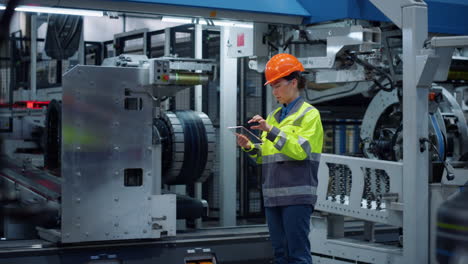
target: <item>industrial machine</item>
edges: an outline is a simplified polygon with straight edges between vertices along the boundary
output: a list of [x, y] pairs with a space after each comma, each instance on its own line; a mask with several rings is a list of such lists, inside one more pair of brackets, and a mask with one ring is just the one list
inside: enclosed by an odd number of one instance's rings
[[[467, 257], [462, 245], [456, 253], [441, 244], [435, 245], [436, 231], [440, 226], [436, 219], [436, 212], [441, 203], [468, 181], [468, 135], [464, 92], [466, 88], [460, 78], [463, 74], [455, 78], [447, 73], [458, 71], [466, 73], [468, 69], [466, 57], [460, 58], [454, 49], [468, 46], [468, 37], [437, 37], [425, 39], [425, 46], [408, 56], [408, 37], [391, 25], [382, 24], [377, 28], [367, 21], [354, 21], [350, 20], [309, 26], [304, 28], [284, 27], [272, 28], [269, 41], [276, 47], [290, 50], [300, 59], [308, 72], [307, 76], [311, 83], [303, 96], [318, 108], [333, 111], [333, 106], [326, 107], [334, 102], [346, 103], [351, 109], [365, 109], [364, 116], [350, 112], [348, 117], [361, 119], [360, 136], [361, 155], [354, 157], [338, 155], [322, 154], [319, 172], [318, 202], [315, 209], [319, 212], [312, 219], [311, 245], [316, 260], [338, 263], [342, 261], [373, 263], [408, 263], [408, 255], [417, 254], [418, 250], [411, 241], [429, 241], [428, 259], [420, 263], [435, 263], [437, 258], [442, 263], [462, 262]], [[427, 204], [428, 210], [421, 217], [429, 219], [427, 227], [430, 232], [422, 238], [410, 237], [416, 235], [409, 230], [421, 221], [408, 215], [423, 203]], [[409, 101], [416, 98], [406, 90], [418, 91], [418, 101], [427, 107], [425, 112], [418, 112], [418, 116], [412, 116]], [[405, 162], [415, 163], [414, 158], [407, 158], [412, 153], [425, 159], [428, 163], [418, 163], [410, 175], [405, 174]], [[407, 76], [408, 65], [414, 55], [418, 63], [424, 58], [427, 64], [416, 64], [416, 76]], [[264, 58], [256, 57], [248, 66], [262, 72]], [[424, 173], [424, 182], [416, 181], [411, 196], [405, 186]], [[413, 142], [409, 137], [408, 129], [424, 129]], [[415, 196], [425, 198], [415, 205], [411, 203]], [[417, 83], [414, 87], [405, 86], [412, 79]], [[421, 193], [422, 189], [421, 185], [428, 186], [427, 193]], [[414, 25], [411, 30], [417, 31], [418, 27]], [[409, 152], [408, 148], [414, 148], [415, 152]], [[325, 110], [321, 117], [328, 116]], [[414, 220], [413, 225], [407, 223]], [[386, 9], [380, 8], [386, 14]]]
[[[154, 238], [176, 235], [176, 195], [164, 194], [163, 185], [188, 184], [206, 179], [210, 174], [214, 153], [214, 131], [210, 119], [204, 114], [191, 111], [163, 111], [160, 102], [190, 85], [206, 83], [215, 71], [216, 65], [208, 61], [176, 58], [162, 58], [149, 60], [144, 56], [121, 55], [117, 58], [110, 58], [101, 66], [77, 66], [64, 75], [63, 104], [53, 101], [49, 104], [45, 118], [45, 152], [44, 167], [48, 170], [41, 172], [31, 166], [18, 164], [10, 160], [5, 161], [2, 176], [2, 193], [6, 193], [16, 213], [48, 219], [39, 233], [45, 239], [67, 243], [91, 241]], [[201, 217], [204, 209], [202, 204], [180, 196], [178, 218], [193, 219]], [[8, 235], [15, 238], [14, 230], [6, 230]], [[102, 225], [95, 225], [95, 219], [102, 219]], [[133, 206], [137, 199], [139, 206]]]
[[[425, 257], [420, 263], [436, 263], [436, 259], [444, 263], [463, 263], [467, 252], [462, 245], [456, 250], [440, 243], [436, 246], [437, 228], [442, 234], [440, 240], [451, 240], [436, 218], [437, 211], [442, 202], [458, 192], [468, 180], [468, 128], [465, 90], [468, 70], [467, 56], [460, 56], [461, 51], [468, 46], [468, 38], [464, 36], [439, 37], [427, 36], [418, 40], [421, 45], [419, 49], [410, 50], [414, 40], [396, 27], [404, 28], [400, 21], [394, 18], [395, 13], [404, 18], [404, 11], [395, 10], [377, 1], [372, 1], [394, 23], [380, 22], [377, 28], [376, 23], [363, 20], [343, 20], [304, 27], [272, 26], [266, 34], [272, 50], [293, 52], [301, 61], [306, 69], [306, 76], [310, 82], [303, 96], [322, 112], [322, 120], [332, 117], [343, 104], [349, 112], [339, 115], [344, 119], [360, 120], [359, 143], [361, 150], [351, 156], [322, 154], [319, 172], [318, 200], [315, 208], [317, 212], [312, 219], [312, 230], [310, 238], [315, 259], [329, 263], [359, 262], [372, 263], [414, 263], [408, 260], [422, 249], [415, 246], [419, 241], [429, 241]], [[264, 56], [251, 58], [249, 68], [262, 72], [267, 60]], [[428, 219], [426, 226], [430, 233], [412, 233], [413, 228], [421, 224], [421, 219]], [[406, 1], [409, 9], [425, 9], [416, 1]], [[405, 29], [420, 32], [428, 29], [408, 24]], [[417, 210], [422, 204], [426, 210], [415, 217]], [[407, 163], [416, 167], [408, 174]], [[456, 220], [457, 225], [465, 226], [467, 222]], [[426, 110], [416, 113], [415, 105]], [[408, 66], [415, 56], [416, 63]], [[420, 157], [426, 162], [416, 163]]]
[[[175, 196], [161, 193], [162, 184], [188, 184], [208, 176], [212, 165], [214, 146], [214, 130], [208, 117], [204, 114], [190, 111], [168, 112], [161, 111], [160, 103], [163, 98], [171, 96], [188, 85], [200, 84], [208, 81], [208, 74], [214, 71], [215, 65], [201, 60], [167, 59], [137, 60], [122, 55], [113, 63], [122, 67], [107, 66], [107, 62], [101, 67], [78, 66], [64, 75], [64, 87], [62, 111], [62, 173], [64, 181], [70, 183], [63, 186], [62, 193], [62, 242], [74, 242], [140, 238], [159, 238], [164, 235], [175, 236], [176, 205]], [[100, 208], [87, 219], [82, 216], [95, 208]], [[100, 227], [94, 224], [96, 217], [105, 220]], [[91, 196], [82, 194], [94, 188]], [[135, 200], [140, 201], [138, 206], [134, 206]]]
[[[5, 261], [18, 260], [17, 256], [11, 258], [12, 249], [32, 247], [18, 244], [23, 239], [39, 242], [40, 247], [50, 248], [58, 244], [65, 245], [65, 255], [54, 261], [98, 263], [105, 261], [116, 263], [129, 258], [124, 251], [151, 248], [151, 252], [161, 252], [154, 256], [144, 249], [141, 257], [165, 262], [196, 263], [217, 263], [215, 252], [223, 253], [223, 259], [233, 261], [234, 256], [226, 251], [233, 246], [258, 248], [262, 254], [247, 254], [243, 259], [259, 261], [270, 255], [265, 227], [254, 226], [185, 232], [177, 235], [178, 219], [194, 220], [207, 214], [207, 202], [171, 192], [170, 186], [189, 184], [205, 181], [211, 174], [215, 149], [215, 132], [211, 121], [204, 113], [187, 110], [168, 111], [166, 102], [178, 92], [190, 86], [206, 83], [215, 78], [217, 65], [210, 60], [167, 57], [151, 59], [141, 55], [121, 55], [105, 60], [102, 66], [76, 66], [63, 76], [63, 98], [61, 102], [54, 100], [47, 104], [47, 108], [13, 110], [18, 126], [5, 139], [6, 149], [16, 149], [16, 153], [11, 152], [2, 157], [1, 183], [2, 219], [4, 238], [9, 244], [1, 256]], [[29, 130], [22, 130], [30, 122], [19, 117], [41, 120], [35, 123], [43, 126], [44, 163], [26, 159], [15, 160], [10, 157], [20, 157], [18, 146], [27, 146], [23, 141], [20, 145], [11, 144], [24, 135], [31, 135]], [[96, 246], [97, 242], [113, 245], [111, 253], [103, 247]], [[88, 251], [86, 257], [74, 255], [75, 250]]]
[[[372, 1], [333, 1], [320, 8], [307, 1], [288, 2], [289, 9], [273, 15], [258, 14], [266, 10], [274, 13], [268, 6], [246, 10], [259, 15], [257, 20], [241, 12], [236, 18], [256, 21], [252, 28], [222, 29], [220, 70], [225, 81], [237, 62], [234, 58], [249, 58], [248, 67], [262, 74], [268, 57], [278, 52], [288, 52], [297, 56], [304, 65], [309, 83], [303, 96], [320, 110], [324, 119], [334, 115], [334, 108], [345, 106], [351, 110], [339, 115], [359, 123], [358, 144], [361, 151], [348, 155], [322, 154], [319, 172], [318, 200], [312, 220], [310, 238], [314, 262], [323, 263], [463, 263], [467, 256], [461, 240], [467, 225], [460, 216], [466, 212], [461, 201], [467, 192], [461, 192], [468, 180], [468, 89], [466, 85], [468, 68], [466, 29], [439, 13], [429, 14], [440, 19], [428, 20], [428, 7], [425, 2], [417, 0]], [[6, 159], [0, 177], [2, 181], [2, 200], [7, 215], [28, 216], [27, 222], [13, 217], [3, 219], [15, 234], [37, 232], [43, 240], [65, 244], [66, 259], [78, 263], [90, 260], [72, 253], [78, 249], [95, 258], [91, 261], [115, 261], [114, 251], [130, 260], [128, 251], [143, 246], [155, 250], [154, 254], [145, 251], [141, 258], [169, 260], [174, 252], [191, 253], [184, 260], [196, 263], [217, 255], [220, 262], [229, 250], [225, 242], [236, 241], [236, 252], [245, 252], [244, 261], [271, 258], [265, 226], [248, 228], [236, 227], [218, 230], [196, 230], [192, 233], [175, 233], [177, 218], [199, 218], [203, 207], [198, 200], [188, 199], [186, 209], [175, 195], [167, 193], [167, 186], [205, 181], [214, 162], [215, 148], [221, 148], [220, 169], [222, 174], [230, 173], [236, 158], [233, 139], [224, 136], [225, 131], [215, 131], [208, 117], [199, 111], [167, 111], [166, 100], [187, 87], [208, 82], [216, 75], [217, 66], [209, 60], [168, 57], [149, 59], [145, 56], [124, 55], [108, 59], [100, 66], [77, 66], [63, 76], [63, 102], [51, 101], [46, 109], [15, 110], [2, 123], [6, 126], [24, 123], [26, 119], [45, 128], [43, 135], [24, 125], [14, 136], [44, 145], [45, 152], [44, 169], [38, 169], [38, 162]], [[220, 85], [222, 121], [234, 116], [232, 97], [223, 97], [228, 86], [226, 81]], [[428, 3], [437, 8], [448, 7], [458, 19], [465, 16], [458, 11], [468, 10], [468, 5], [446, 1], [432, 0]], [[117, 240], [133, 241], [115, 245], [115, 250], [108, 254], [103, 248]], [[232, 201], [235, 221], [236, 196], [222, 193], [224, 201]], [[315, 14], [301, 22], [297, 19], [305, 13], [298, 5]], [[193, 250], [195, 243], [202, 243], [212, 250]], [[343, 5], [348, 13], [336, 15], [336, 7]], [[215, 146], [214, 136], [220, 134], [220, 146]], [[133, 12], [142, 8], [129, 4], [127, 8]], [[86, 248], [97, 241], [109, 244]], [[189, 10], [196, 13], [207, 3]], [[275, 105], [270, 96], [266, 109]], [[77, 2], [64, 0], [64, 7]], [[97, 0], [92, 8], [103, 6]], [[220, 17], [230, 17], [229, 13], [220, 13]], [[144, 244], [141, 239], [156, 239]], [[41, 247], [56, 246], [42, 242]], [[233, 94], [237, 93], [233, 76]]]

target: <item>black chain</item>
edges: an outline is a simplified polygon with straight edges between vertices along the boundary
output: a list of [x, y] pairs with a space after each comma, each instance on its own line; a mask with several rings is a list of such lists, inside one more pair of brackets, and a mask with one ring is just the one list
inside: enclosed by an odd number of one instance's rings
[[[330, 189], [330, 195], [333, 202], [337, 201], [336, 200], [336, 196], [335, 198], [336, 192], [336, 184], [335, 186], [336, 179], [335, 168], [335, 164], [329, 163], [327, 163], [327, 164], [329, 168], [329, 173], [330, 179], [329, 183]], [[327, 198], [328, 200], [328, 197]]]
[[348, 166], [346, 166], [346, 170], [345, 171], [348, 182], [348, 189], [347, 187], [348, 192], [348, 196], [350, 196], [351, 192], [352, 184], [352, 175], [351, 171]]
[[381, 197], [382, 199], [381, 192], [381, 182], [382, 170], [377, 169], [376, 171], [375, 169], [375, 173], [376, 179], [375, 177], [376, 189], [376, 202], [377, 206], [376, 208], [377, 210], [381, 210]]
[[372, 199], [371, 182], [371, 170], [370, 168], [366, 168], [366, 176], [365, 183], [366, 195], [367, 205], [367, 209], [371, 209], [372, 207]]
[[339, 165], [340, 181], [340, 203], [343, 204], [345, 203], [346, 188], [346, 184], [345, 169], [345, 165], [341, 165], [343, 164]]
[[385, 172], [387, 171], [382, 171], [383, 173], [385, 184], [385, 193], [389, 193], [390, 191], [390, 182], [389, 175]]

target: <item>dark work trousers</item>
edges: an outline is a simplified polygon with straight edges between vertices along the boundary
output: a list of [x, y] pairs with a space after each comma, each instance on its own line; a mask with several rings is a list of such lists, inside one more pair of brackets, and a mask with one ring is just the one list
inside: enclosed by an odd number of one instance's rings
[[310, 230], [310, 224], [313, 207], [312, 205], [289, 205], [291, 206], [265, 207], [266, 216], [275, 259], [274, 264], [312, 264], [310, 242], [308, 237]]

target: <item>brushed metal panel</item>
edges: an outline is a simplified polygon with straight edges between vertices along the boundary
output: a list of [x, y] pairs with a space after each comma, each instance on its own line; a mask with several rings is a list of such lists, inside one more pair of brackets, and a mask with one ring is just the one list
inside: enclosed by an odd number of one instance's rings
[[[65, 74], [63, 79], [62, 150], [62, 176], [64, 180], [62, 192], [62, 243], [93, 241], [149, 238], [157, 238], [160, 234], [154, 224], [158, 221], [169, 221], [169, 215], [164, 219], [160, 215], [175, 213], [175, 202], [173, 207], [168, 206], [158, 211], [157, 200], [153, 184], [154, 180], [153, 170], [152, 123], [152, 101], [142, 86], [148, 83], [148, 69], [132, 68], [85, 66], [77, 66]], [[142, 169], [142, 186], [125, 186], [124, 170], [129, 169]], [[137, 110], [125, 109], [125, 99], [137, 103]]]

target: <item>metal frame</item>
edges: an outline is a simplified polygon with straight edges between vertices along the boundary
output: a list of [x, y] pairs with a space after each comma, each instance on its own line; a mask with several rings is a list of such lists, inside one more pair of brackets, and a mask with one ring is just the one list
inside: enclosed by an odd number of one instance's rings
[[[323, 154], [319, 171], [319, 179], [322, 185], [318, 190], [318, 199], [316, 207], [319, 211], [339, 215], [336, 217], [330, 216], [323, 218], [312, 219], [313, 230], [311, 236], [314, 252], [333, 256], [374, 263], [429, 263], [430, 259], [429, 243], [421, 243], [421, 241], [429, 241], [429, 203], [429, 163], [427, 149], [421, 149], [420, 139], [428, 137], [428, 119], [420, 116], [428, 116], [428, 92], [439, 66], [439, 57], [435, 56], [435, 50], [423, 48], [427, 37], [427, 6], [423, 1], [403, 0], [394, 5], [382, 0], [370, 0], [378, 7], [403, 30], [403, 97], [406, 98], [403, 103], [403, 136], [405, 144], [403, 163], [392, 162], [344, 157]], [[371, 246], [354, 241], [347, 241], [343, 236], [342, 229], [344, 215], [368, 221], [388, 224], [396, 227], [403, 226], [403, 249], [394, 248], [382, 254], [382, 246], [372, 246], [372, 251], [366, 251]], [[390, 185], [392, 200], [385, 201], [384, 210], [376, 210], [373, 204], [368, 210], [361, 205], [364, 182], [363, 168], [376, 168], [385, 170], [390, 177]], [[351, 190], [344, 200], [339, 202], [328, 199], [329, 170], [327, 163], [344, 164], [351, 170], [352, 184]], [[450, 39], [448, 40], [436, 40], [439, 45], [464, 43], [463, 40]], [[367, 225], [365, 229], [372, 228], [372, 225]], [[335, 248], [338, 243], [342, 248]], [[322, 242], [313, 243], [318, 240]]]
[[103, 49], [104, 44], [101, 42], [85, 41], [84, 46], [85, 44], [84, 51], [84, 63], [82, 64], [86, 65], [86, 56], [91, 53], [88, 53], [87, 51], [89, 47], [88, 45], [95, 46], [96, 48], [94, 63], [90, 65], [101, 65], [102, 62], [104, 57], [104, 47]]
[[[435, 186], [429, 185], [429, 160], [428, 149], [421, 146], [420, 139], [428, 137], [428, 118], [420, 118], [429, 115], [428, 94], [437, 71], [447, 68], [446, 56], [451, 55], [446, 52], [438, 52], [437, 48], [451, 48], [446, 45], [465, 45], [465, 37], [458, 38], [438, 39], [425, 46], [428, 34], [427, 5], [421, 0], [403, 0], [390, 4], [384, 0], [370, 0], [378, 7], [402, 29], [403, 35], [403, 106], [403, 132], [404, 146], [403, 163], [364, 159], [323, 154], [319, 170], [319, 179], [318, 200], [315, 209], [332, 215], [312, 219], [312, 232], [310, 237], [313, 253], [328, 255], [333, 259], [337, 258], [374, 263], [428, 263], [434, 260], [434, 252], [430, 250], [430, 245], [434, 245], [434, 235], [430, 235], [430, 225], [434, 228], [435, 211], [443, 199], [442, 196], [453, 192], [453, 186], [447, 186], [446, 192]], [[372, 239], [374, 230], [374, 223], [383, 223], [396, 227], [403, 227], [403, 248], [378, 245], [344, 238], [343, 227], [345, 215], [371, 222], [364, 225], [365, 237]], [[382, 210], [377, 210], [374, 204], [367, 208], [361, 205], [369, 203], [362, 197], [364, 186], [364, 168], [373, 168], [386, 171], [390, 180], [390, 191], [382, 202]], [[341, 201], [335, 201], [328, 196], [330, 175], [329, 163], [346, 165], [351, 172], [352, 188]], [[384, 105], [393, 103], [383, 98], [379, 102]], [[368, 111], [373, 111], [370, 104]]]
[[[402, 214], [399, 207], [403, 200], [403, 194], [402, 163], [368, 159], [326, 154], [322, 154], [319, 170], [319, 181], [321, 186], [317, 191], [318, 198], [315, 208], [320, 211], [335, 214], [341, 214], [359, 219], [401, 227], [403, 224]], [[397, 202], [383, 202], [383, 210], [376, 210], [376, 205], [372, 201], [372, 207], [369, 209], [364, 208], [370, 201], [363, 200], [365, 169], [367, 168], [384, 170], [389, 177], [390, 192]], [[351, 170], [352, 183], [350, 195], [346, 195], [344, 203], [332, 200], [328, 193], [330, 178], [330, 173], [328, 164], [338, 164], [345, 165]]]
[[[326, 40], [327, 44], [326, 53], [326, 57], [314, 57], [298, 58], [304, 66], [305, 69], [331, 69], [335, 63], [336, 55], [346, 46], [358, 46], [360, 51], [367, 51], [376, 45], [380, 45], [381, 39], [381, 33], [380, 28], [365, 28], [361, 26], [354, 25], [349, 27], [338, 27], [324, 28], [310, 29], [306, 31], [309, 40], [313, 41], [322, 40]], [[296, 30], [294, 38], [298, 38], [298, 33]]]
[[148, 50], [148, 33], [149, 33], [147, 28], [143, 28], [145, 29], [134, 30], [132, 31], [115, 34], [114, 37], [113, 44], [114, 42], [114, 47], [116, 47], [116, 52], [115, 56], [117, 56], [123, 53], [124, 53], [125, 43], [126, 41], [136, 39], [142, 38], [143, 40], [143, 55], [145, 55], [149, 57]]
[[237, 58], [228, 58], [228, 51], [229, 27], [221, 27], [221, 37], [220, 86], [220, 103], [221, 107], [220, 112], [220, 145], [219, 149], [220, 153], [220, 168], [224, 168], [220, 172], [220, 193], [221, 197], [220, 202], [220, 218], [221, 226], [232, 226], [236, 225], [236, 215], [237, 165], [237, 161], [235, 137], [225, 128], [237, 123], [237, 100], [233, 100], [237, 97], [237, 74], [232, 74], [237, 72]]
[[[428, 35], [427, 6], [423, 1], [402, 1], [401, 6], [402, 19], [401, 26], [403, 34], [403, 95], [404, 99], [403, 104], [403, 180], [403, 192], [405, 203], [403, 217], [403, 242], [405, 263], [429, 263], [429, 243], [421, 243], [421, 241], [429, 241], [429, 178], [429, 155], [420, 151], [419, 139], [428, 137], [428, 118], [422, 118], [428, 116], [428, 94], [432, 79], [428, 73], [422, 74], [425, 65], [419, 58]], [[430, 82], [424, 86], [421, 82], [422, 77], [430, 77]], [[432, 65], [437, 66], [437, 62]]]
[[340, 261], [347, 263], [393, 263], [398, 264], [403, 263], [402, 249], [400, 248], [370, 242], [362, 241], [357, 242], [353, 240], [344, 238], [332, 238], [327, 231], [333, 223], [330, 217], [324, 218], [313, 216], [311, 222], [311, 231], [309, 238], [313, 252], [312, 255], [315, 263], [319, 258], [320, 262], [325, 259], [328, 261], [322, 263], [341, 263]]

